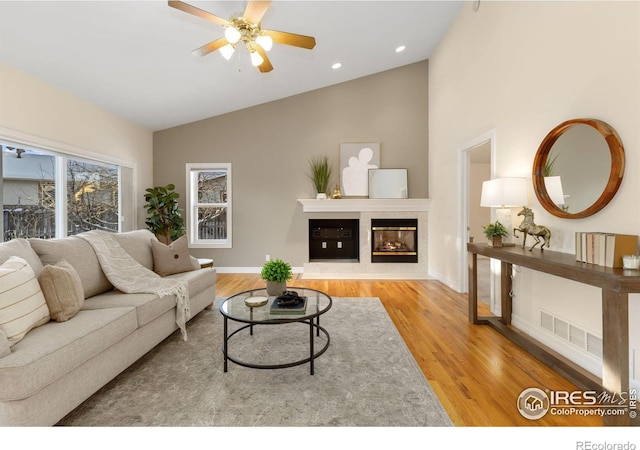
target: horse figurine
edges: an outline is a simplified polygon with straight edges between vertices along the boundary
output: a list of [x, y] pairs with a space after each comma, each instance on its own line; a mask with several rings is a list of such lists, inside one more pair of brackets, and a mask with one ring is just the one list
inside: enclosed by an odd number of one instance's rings
[[527, 235], [531, 235], [536, 241], [532, 247], [528, 250], [532, 251], [534, 247], [541, 243], [540, 238], [544, 240], [540, 248], [542, 250], [550, 245], [551, 232], [547, 227], [536, 225], [533, 221], [534, 215], [531, 209], [523, 206], [523, 210], [516, 215], [520, 216], [524, 216], [524, 219], [518, 228], [514, 228], [514, 236], [517, 238], [516, 231], [520, 231], [524, 233], [523, 244], [522, 248], [524, 249], [525, 247]]

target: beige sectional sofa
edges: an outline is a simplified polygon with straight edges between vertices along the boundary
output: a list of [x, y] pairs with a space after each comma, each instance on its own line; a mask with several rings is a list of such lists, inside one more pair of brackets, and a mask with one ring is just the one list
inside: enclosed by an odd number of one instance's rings
[[[176, 322], [176, 297], [172, 295], [163, 298], [151, 293], [126, 294], [115, 289], [104, 275], [94, 250], [88, 242], [78, 237], [46, 240], [34, 239], [16, 239], [0, 245], [0, 265], [12, 256], [17, 256], [27, 261], [37, 277], [46, 264], [54, 265], [64, 259], [77, 271], [81, 281], [85, 299], [80, 310], [71, 319], [62, 322], [50, 321], [34, 328], [10, 348], [10, 353], [0, 359], [0, 426], [48, 426], [56, 423], [94, 393], [159, 343], [178, 329]], [[191, 318], [214, 302], [215, 296], [216, 271], [212, 268], [201, 269], [194, 258], [194, 270], [167, 276], [187, 282]], [[150, 241], [155, 238], [147, 229], [112, 235], [122, 248], [138, 262], [152, 271], [155, 264]]]

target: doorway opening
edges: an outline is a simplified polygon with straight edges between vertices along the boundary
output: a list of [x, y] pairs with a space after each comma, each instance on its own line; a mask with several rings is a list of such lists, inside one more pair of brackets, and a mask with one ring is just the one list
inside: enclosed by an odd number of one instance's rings
[[[492, 208], [480, 207], [480, 200], [483, 182], [492, 178], [495, 172], [495, 129], [466, 143], [460, 147], [460, 176], [461, 194], [459, 238], [461, 243], [461, 247], [459, 263], [459, 273], [462, 286], [461, 292], [468, 292], [468, 254], [466, 247], [468, 242], [480, 243], [488, 241], [484, 235], [482, 227], [492, 221]], [[478, 300], [488, 305], [493, 313], [499, 315], [501, 308], [498, 285], [495, 278], [499, 276], [500, 266], [488, 258], [478, 257]]]

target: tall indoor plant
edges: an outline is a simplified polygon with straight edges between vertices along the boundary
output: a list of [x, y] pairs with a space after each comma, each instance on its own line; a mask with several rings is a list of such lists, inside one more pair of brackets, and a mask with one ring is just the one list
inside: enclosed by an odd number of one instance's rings
[[316, 190], [317, 195], [316, 198], [326, 198], [328, 187], [332, 174], [332, 170], [328, 156], [317, 156], [312, 158], [309, 162], [310, 173], [307, 175]]
[[175, 190], [175, 184], [169, 184], [165, 186], [158, 186], [146, 189], [146, 193], [144, 197], [146, 202], [145, 207], [149, 216], [147, 218], [145, 222], [149, 230], [157, 236], [160, 241], [168, 244], [185, 234], [184, 220], [178, 206], [178, 201], [179, 195]]

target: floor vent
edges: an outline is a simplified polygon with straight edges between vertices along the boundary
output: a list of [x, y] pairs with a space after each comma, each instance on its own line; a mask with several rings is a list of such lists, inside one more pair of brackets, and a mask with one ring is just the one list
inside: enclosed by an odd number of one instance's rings
[[544, 329], [552, 333], [556, 336], [582, 349], [599, 358], [602, 358], [602, 339], [599, 337], [563, 319], [556, 317], [546, 311], [540, 310], [540, 326]]

